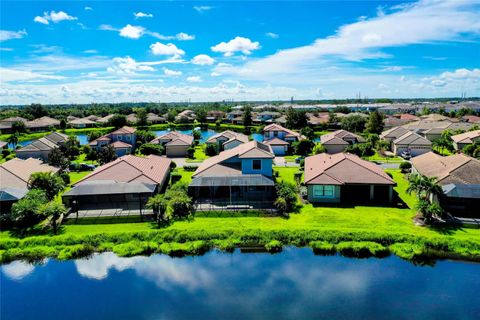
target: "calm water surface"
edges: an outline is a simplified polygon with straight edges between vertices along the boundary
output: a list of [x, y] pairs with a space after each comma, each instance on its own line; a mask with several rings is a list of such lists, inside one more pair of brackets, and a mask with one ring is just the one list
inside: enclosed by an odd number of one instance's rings
[[98, 254], [88, 259], [62, 262], [50, 260], [41, 265], [34, 266], [21, 262], [15, 262], [1, 267], [1, 319], [249, 319], [315, 319], [322, 318], [365, 319], [478, 319], [480, 314], [480, 265], [462, 262], [440, 261], [434, 266], [417, 266], [394, 257], [383, 259], [352, 259], [335, 256], [328, 257], [314, 256], [309, 249], [290, 249], [280, 254], [272, 255], [264, 253], [239, 253], [229, 254], [213, 251], [200, 257], [173, 258], [163, 255], [144, 257], [120, 258], [111, 253]]

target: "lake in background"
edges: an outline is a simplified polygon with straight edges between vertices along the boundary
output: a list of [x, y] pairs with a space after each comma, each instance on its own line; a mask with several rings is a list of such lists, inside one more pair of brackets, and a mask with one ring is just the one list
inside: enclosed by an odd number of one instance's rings
[[37, 267], [20, 261], [1, 266], [1, 319], [242, 319], [316, 319], [320, 318], [367, 319], [477, 319], [480, 314], [480, 264], [451, 261], [439, 261], [433, 266], [417, 266], [393, 256], [383, 259], [352, 259], [339, 256], [314, 256], [310, 249], [287, 248], [283, 253], [273, 255], [265, 253], [241, 253], [237, 250], [232, 254], [213, 251], [198, 257], [172, 258], [165, 255], [141, 256], [121, 259], [112, 253], [97, 254], [90, 258], [62, 262], [51, 259]]

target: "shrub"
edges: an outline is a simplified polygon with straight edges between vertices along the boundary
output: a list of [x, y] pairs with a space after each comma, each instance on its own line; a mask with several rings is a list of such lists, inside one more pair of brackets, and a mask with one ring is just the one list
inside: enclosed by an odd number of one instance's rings
[[172, 170], [176, 168], [177, 166], [175, 162], [176, 161], [172, 161], [170, 164], [170, 170]]
[[214, 144], [207, 144], [205, 150], [205, 154], [209, 156], [213, 156], [217, 154], [217, 151]]
[[4, 149], [2, 149], [2, 156], [5, 157], [6, 157], [11, 154], [11, 150], [10, 150], [6, 148]]
[[12, 219], [16, 222], [22, 227], [28, 227], [36, 223], [40, 220], [40, 216], [38, 214], [42, 205], [47, 203], [47, 199], [46, 195], [44, 191], [39, 189], [34, 189], [36, 190], [31, 190], [21, 199], [17, 202], [13, 204], [11, 212]]
[[301, 172], [295, 172], [294, 175], [294, 179], [298, 186], [299, 184], [300, 186], [302, 175], [304, 174]]
[[65, 184], [66, 185], [70, 184], [71, 181], [70, 176], [67, 172], [62, 172], [58, 175], [61, 177]]
[[193, 165], [184, 165], [183, 167], [184, 171], [188, 171], [191, 172], [195, 171], [198, 167]]
[[368, 143], [361, 143], [357, 144], [349, 145], [344, 152], [348, 152], [356, 155], [360, 157], [371, 156], [375, 154], [375, 152], [372, 146], [372, 144]]
[[174, 172], [171, 175], [171, 184], [173, 184], [181, 180], [182, 176], [180, 173]]
[[304, 139], [297, 142], [293, 143], [293, 147], [296, 154], [302, 155], [305, 156], [309, 154], [312, 150], [314, 146], [314, 144], [311, 140], [305, 139]]
[[139, 152], [144, 155], [162, 155], [163, 151], [163, 146], [159, 145], [161, 144], [156, 144], [146, 143], [144, 144], [142, 144], [139, 148]]
[[[296, 189], [294, 185], [283, 181], [277, 183], [276, 186], [277, 199], [282, 197], [285, 202], [285, 208], [284, 212], [291, 212], [293, 209], [297, 201], [297, 194]], [[282, 206], [283, 204], [283, 200], [279, 200], [282, 201]]]
[[410, 162], [406, 161], [405, 161], [401, 163], [400, 163], [399, 167], [403, 173], [407, 172], [411, 169], [412, 165]]
[[279, 252], [281, 251], [283, 246], [281, 242], [277, 240], [273, 240], [265, 244], [265, 248], [267, 251], [272, 253]]
[[312, 241], [311, 243], [310, 241], [310, 246], [315, 254], [322, 255], [331, 255], [335, 254], [336, 250], [334, 245], [328, 242], [324, 241]]
[[191, 147], [187, 149], [187, 157], [192, 159], [194, 158], [195, 148], [193, 147]]
[[61, 177], [57, 175], [50, 172], [37, 172], [32, 174], [28, 182], [28, 189], [39, 189], [44, 191], [48, 199], [51, 200], [61, 191], [65, 188], [65, 184]]
[[352, 241], [345, 241], [347, 242], [342, 242], [336, 245], [336, 247], [344, 256], [353, 257], [363, 258], [372, 256], [381, 257], [387, 256], [389, 253], [388, 249], [380, 244], [375, 242], [365, 241], [358, 242]]
[[283, 214], [287, 212], [288, 210], [288, 206], [285, 199], [283, 197], [279, 197], [275, 200], [274, 205], [276, 209], [277, 209], [280, 214]]
[[315, 146], [312, 151], [315, 154], [319, 154], [324, 153], [326, 152], [326, 148], [320, 143], [316, 143], [318, 144], [315, 144]]

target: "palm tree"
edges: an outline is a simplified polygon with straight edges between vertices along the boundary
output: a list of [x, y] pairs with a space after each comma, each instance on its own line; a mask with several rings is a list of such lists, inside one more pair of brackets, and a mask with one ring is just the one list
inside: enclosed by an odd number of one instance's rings
[[7, 140], [8, 144], [10, 144], [14, 147], [12, 148], [15, 149], [17, 144], [18, 144], [18, 139], [19, 141], [18, 135], [19, 134], [15, 133], [9, 136]]
[[146, 205], [147, 208], [152, 209], [156, 217], [156, 219], [159, 225], [167, 219], [166, 215], [162, 214], [162, 211], [165, 211], [165, 204], [164, 195], [160, 194], [158, 194], [154, 196], [149, 198]]
[[422, 215], [426, 222], [430, 222], [433, 216], [440, 216], [443, 211], [436, 201], [438, 196], [438, 195], [442, 193], [442, 188], [438, 183], [436, 177], [427, 177], [423, 175], [417, 174], [411, 174], [409, 177], [409, 186], [407, 189], [407, 194], [416, 193], [418, 200], [417, 209]]

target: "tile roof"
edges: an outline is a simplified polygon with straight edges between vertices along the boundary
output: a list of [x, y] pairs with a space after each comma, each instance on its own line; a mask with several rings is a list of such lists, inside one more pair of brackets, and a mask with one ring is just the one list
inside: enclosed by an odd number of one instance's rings
[[480, 123], [480, 118], [479, 116], [471, 115], [467, 115], [462, 117], [463, 120], [468, 122], [471, 123]]
[[473, 140], [475, 140], [480, 139], [480, 130], [475, 130], [473, 131], [469, 131], [461, 134], [455, 135], [454, 134], [451, 138], [454, 142], [459, 143], [461, 143], [470, 144], [474, 142]]
[[232, 158], [237, 157], [241, 159], [252, 158], [260, 159], [261, 158], [274, 158], [274, 155], [271, 149], [271, 147], [260, 142], [256, 141], [250, 141], [250, 142], [242, 144], [234, 148], [220, 152], [220, 154], [216, 156], [207, 159], [203, 161], [194, 173], [193, 176], [198, 176], [196, 175], [203, 174], [208, 169], [227, 160]]
[[79, 124], [92, 125], [98, 123], [94, 121], [87, 118], [78, 118], [76, 119], [71, 120], [67, 123], [72, 124]]
[[396, 139], [401, 136], [409, 132], [410, 131], [403, 127], [395, 127], [381, 133], [380, 136], [380, 138], [385, 139]]
[[348, 144], [348, 142], [344, 139], [354, 139], [358, 142], [365, 142], [365, 139], [363, 137], [342, 129], [343, 130], [338, 130], [321, 136], [320, 139], [322, 144], [333, 145], [337, 145], [342, 144], [340, 145]]
[[299, 133], [295, 132], [284, 127], [278, 124], [272, 124], [265, 126], [263, 130], [264, 132], [275, 131], [282, 131], [286, 133], [288, 135], [286, 136], [291, 136], [300, 138], [301, 136]]
[[430, 177], [436, 177], [438, 182], [441, 184], [455, 183], [464, 184], [480, 184], [480, 161], [471, 157], [461, 154], [457, 154], [445, 157], [439, 155], [432, 152], [429, 152], [411, 159], [412, 164], [417, 171], [421, 174]]
[[40, 118], [32, 120], [33, 121], [28, 121], [26, 125], [27, 127], [32, 128], [43, 127], [56, 126], [60, 125], [60, 121], [56, 119], [46, 116]]
[[132, 145], [121, 141], [116, 141], [110, 144], [114, 149], [128, 148], [132, 148]]
[[127, 126], [123, 126], [123, 127], [116, 130], [110, 133], [110, 135], [127, 134], [132, 134], [136, 132], [137, 130], [134, 128]]
[[324, 153], [305, 158], [305, 184], [325, 184], [334, 185], [357, 184], [366, 184], [395, 185], [395, 181], [383, 171], [380, 167], [373, 163], [362, 159], [355, 155], [346, 153], [338, 153], [332, 155]]
[[272, 138], [272, 139], [265, 141], [263, 141], [264, 144], [272, 146], [273, 145], [289, 145], [289, 143], [285, 141], [278, 138]]
[[132, 181], [158, 184], [162, 182], [170, 169], [171, 160], [165, 157], [150, 155], [146, 157], [140, 157], [132, 155], [125, 155], [111, 162], [101, 166], [96, 169], [90, 174], [78, 181], [75, 185], [81, 184], [86, 181], [111, 180], [118, 182], [132, 182]]
[[59, 169], [49, 165], [43, 164], [41, 160], [33, 158], [29, 158], [24, 160], [18, 158], [14, 158], [0, 165], [0, 188], [27, 188], [27, 183], [30, 178], [31, 174], [37, 172], [51, 172], [56, 173]]
[[431, 146], [432, 142], [425, 138], [414, 132], [409, 131], [404, 134], [400, 136], [392, 142], [394, 143], [392, 144], [399, 145], [403, 145], [424, 146]]
[[230, 141], [231, 140], [237, 140], [241, 141], [245, 143], [249, 141], [249, 140], [248, 136], [244, 135], [245, 134], [235, 132], [230, 130], [226, 130], [211, 137], [205, 142], [208, 143], [213, 143], [218, 141], [216, 140], [223, 137], [227, 139], [226, 143]]
[[185, 134], [175, 131], [171, 131], [157, 137], [151, 141], [149, 142], [151, 143], [155, 143], [159, 144], [161, 139], [162, 140], [166, 140], [170, 141], [166, 144], [171, 146], [174, 145], [190, 145], [193, 143], [194, 139], [192, 135], [189, 135]]

